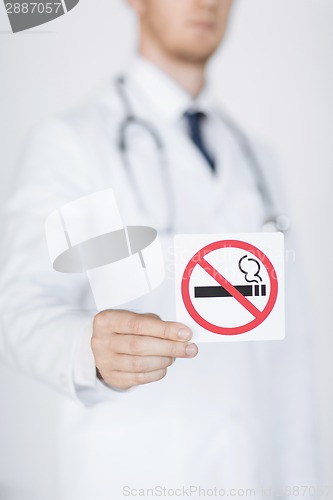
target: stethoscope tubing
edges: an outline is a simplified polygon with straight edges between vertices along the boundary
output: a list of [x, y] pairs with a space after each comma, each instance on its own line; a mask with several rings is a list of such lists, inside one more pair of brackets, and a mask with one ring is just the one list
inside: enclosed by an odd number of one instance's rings
[[[167, 157], [163, 140], [159, 133], [152, 123], [138, 117], [135, 114], [126, 91], [126, 80], [124, 76], [121, 76], [116, 79], [115, 83], [118, 94], [123, 104], [125, 112], [125, 116], [119, 127], [117, 142], [118, 148], [132, 188], [142, 210], [146, 210], [145, 204], [133, 174], [130, 161], [128, 156], [129, 146], [127, 138], [127, 133], [130, 126], [134, 124], [138, 125], [145, 129], [153, 139], [158, 152], [161, 172], [164, 183], [166, 195], [166, 202], [169, 208], [168, 222], [165, 229], [166, 233], [171, 233], [174, 227], [175, 213], [175, 205]], [[256, 183], [264, 204], [267, 214], [264, 226], [276, 231], [286, 232], [290, 226], [288, 217], [281, 214], [276, 208], [273, 197], [261, 164], [252, 146], [246, 136], [237, 124], [228, 116], [220, 111], [219, 115], [221, 119], [237, 139], [240, 148], [244, 156], [251, 166], [256, 179]]]

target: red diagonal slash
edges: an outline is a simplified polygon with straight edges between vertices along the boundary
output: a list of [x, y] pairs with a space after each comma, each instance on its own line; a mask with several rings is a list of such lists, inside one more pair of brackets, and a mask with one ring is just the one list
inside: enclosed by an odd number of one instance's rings
[[263, 313], [256, 307], [244, 296], [224, 277], [204, 258], [202, 258], [202, 261], [198, 261], [198, 263], [213, 279], [227, 290], [241, 305], [245, 308], [256, 318]]

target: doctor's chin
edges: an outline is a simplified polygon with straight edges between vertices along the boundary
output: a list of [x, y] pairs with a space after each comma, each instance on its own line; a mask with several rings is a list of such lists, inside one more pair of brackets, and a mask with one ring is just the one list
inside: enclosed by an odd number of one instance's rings
[[217, 0], [119, 0], [98, 5], [81, 2], [23, 4], [6, 4], [8, 18], [0, 13], [0, 34], [5, 50], [1, 53], [4, 137], [1, 155], [0, 217], [1, 233], [0, 268], [0, 500], [120, 500], [124, 498], [176, 498], [333, 499], [332, 364], [329, 355], [333, 347], [330, 321], [331, 239], [321, 213], [330, 211], [333, 150], [327, 132], [333, 124], [326, 103], [332, 104], [330, 58], [320, 58], [333, 38], [330, 22], [333, 6], [310, 2]]

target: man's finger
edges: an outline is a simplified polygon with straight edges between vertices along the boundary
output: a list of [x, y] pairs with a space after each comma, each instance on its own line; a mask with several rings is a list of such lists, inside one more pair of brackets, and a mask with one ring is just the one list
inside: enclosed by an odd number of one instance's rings
[[100, 321], [103, 327], [103, 330], [107, 329], [111, 332], [115, 332], [121, 334], [131, 334], [145, 336], [156, 337], [169, 340], [186, 341], [190, 340], [192, 336], [191, 330], [183, 324], [175, 322], [163, 321], [155, 317], [148, 316], [147, 314], [138, 314], [126, 311], [118, 310], [110, 310], [101, 312], [101, 320], [97, 319], [99, 315], [95, 316], [96, 320]]
[[112, 356], [112, 369], [116, 371], [121, 371], [133, 373], [140, 372], [147, 372], [154, 371], [160, 369], [166, 368], [172, 365], [176, 358], [169, 357], [155, 356], [141, 356], [122, 354], [116, 354]]
[[145, 313], [142, 315], [149, 317], [151, 317], [161, 320], [161, 317], [154, 313]]
[[144, 373], [130, 373], [118, 371], [113, 371], [110, 376], [105, 379], [105, 382], [112, 386], [122, 389], [127, 389], [135, 385], [140, 385], [149, 383], [154, 382], [160, 380], [165, 377], [167, 373], [167, 369], [161, 369], [153, 371]]
[[197, 346], [192, 343], [179, 342], [146, 336], [134, 335], [122, 335], [114, 334], [112, 338], [112, 350], [119, 354], [129, 354], [137, 356], [160, 356], [178, 358], [189, 358], [193, 357], [197, 354], [198, 350]]

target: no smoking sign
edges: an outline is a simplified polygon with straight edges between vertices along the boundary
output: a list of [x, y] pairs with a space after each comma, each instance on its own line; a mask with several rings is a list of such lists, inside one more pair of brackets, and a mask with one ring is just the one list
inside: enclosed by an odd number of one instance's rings
[[206, 342], [215, 341], [266, 340], [284, 339], [285, 334], [284, 283], [284, 236], [280, 233], [252, 233], [246, 234], [201, 235], [179, 235], [175, 236], [176, 298], [177, 320], [186, 324], [193, 329], [193, 340]]

